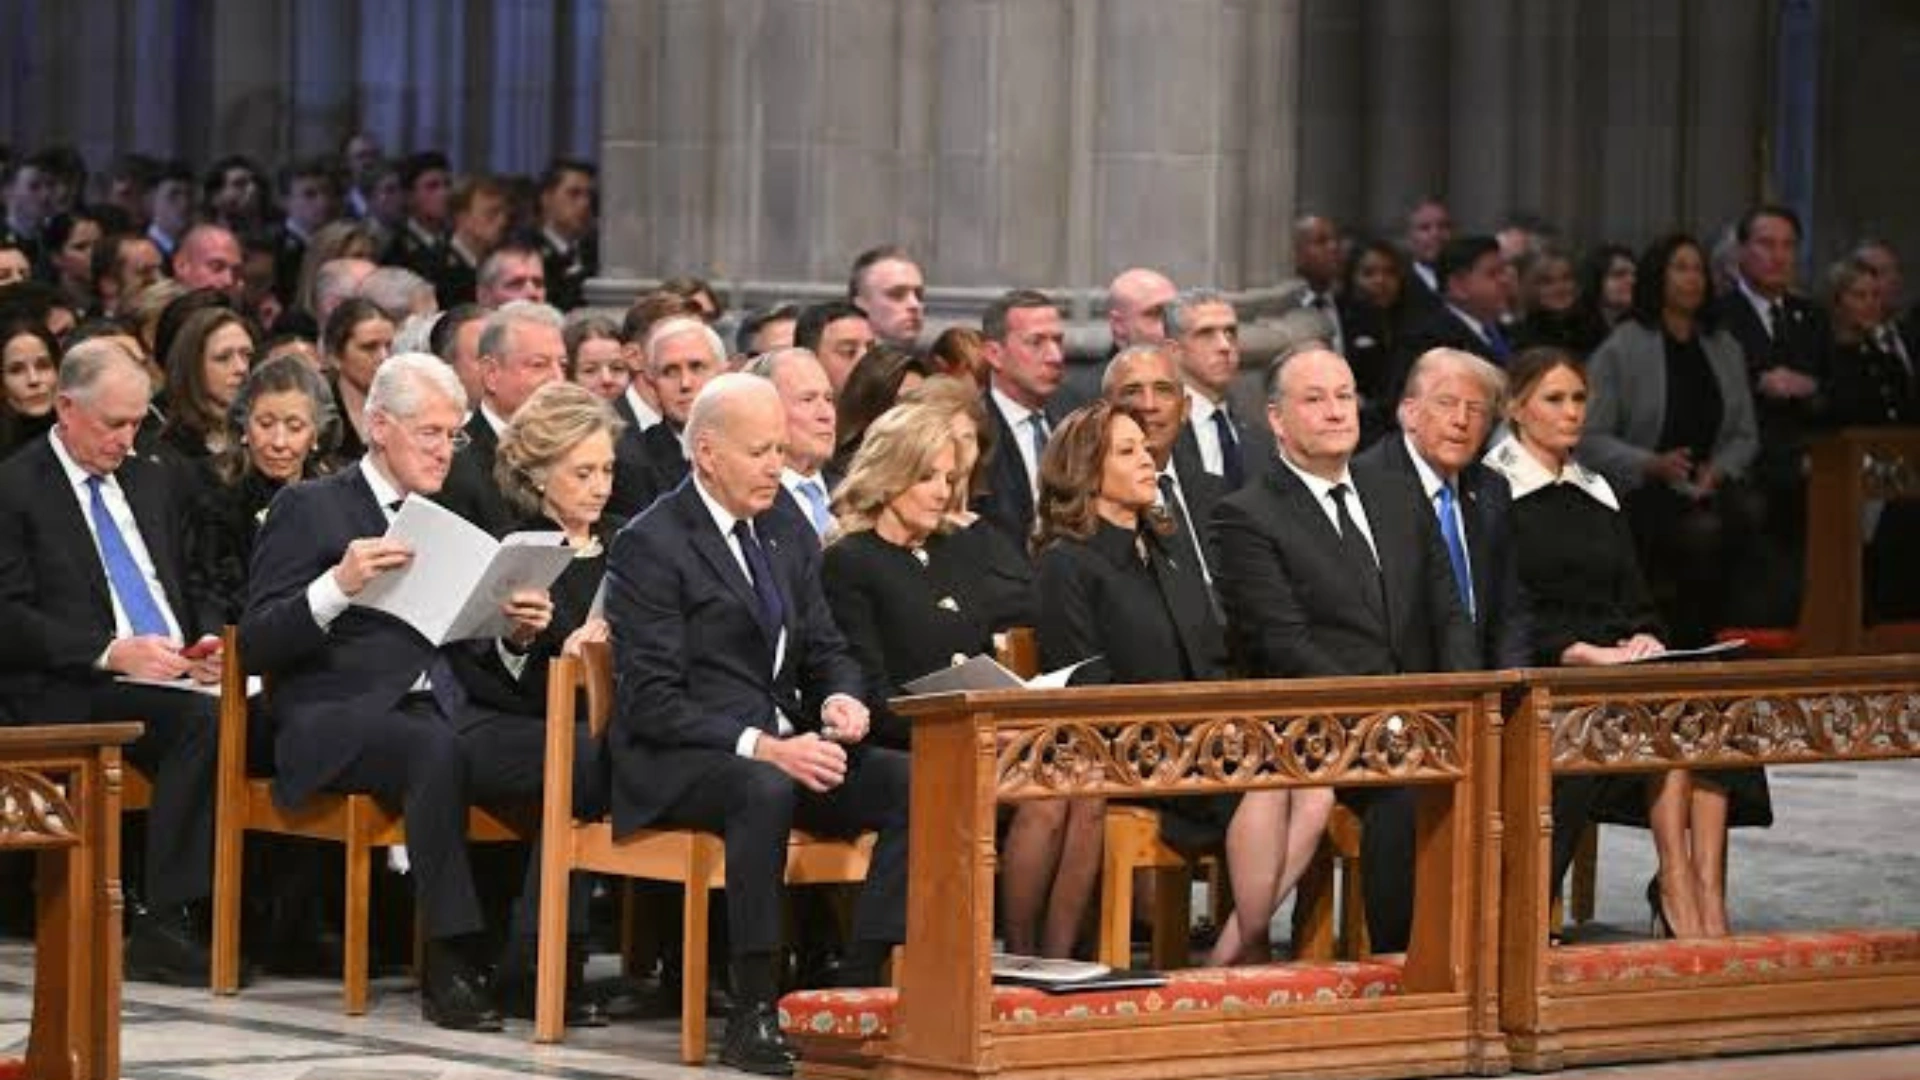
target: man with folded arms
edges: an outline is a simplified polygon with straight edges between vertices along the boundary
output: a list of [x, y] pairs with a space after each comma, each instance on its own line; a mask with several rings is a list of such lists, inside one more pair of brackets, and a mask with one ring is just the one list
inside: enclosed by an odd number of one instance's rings
[[[332, 476], [286, 488], [270, 506], [254, 552], [249, 603], [240, 631], [249, 667], [273, 674], [272, 708], [277, 722], [275, 801], [296, 808], [320, 792], [369, 794], [404, 815], [411, 872], [428, 942], [421, 1001], [425, 1018], [453, 1030], [500, 1030], [500, 1020], [478, 954], [485, 923], [468, 860], [466, 829], [469, 805], [527, 804], [540, 798], [545, 720], [485, 708], [469, 700], [449, 660], [454, 649], [498, 650], [500, 662], [516, 676], [526, 667], [525, 649], [549, 623], [553, 607], [545, 590], [517, 589], [502, 606], [512, 628], [506, 638], [436, 647], [406, 622], [353, 602], [375, 579], [408, 566], [415, 556], [404, 541], [384, 535], [407, 497], [437, 494], [464, 435], [465, 394], [452, 369], [431, 354], [410, 353], [388, 358], [371, 383], [365, 407], [368, 454]], [[532, 857], [514, 914], [506, 961], [529, 957], [537, 925], [538, 857]], [[583, 725], [577, 733], [576, 809], [596, 802], [595, 757]], [[505, 989], [511, 1010], [530, 1015], [531, 987], [525, 981]], [[601, 1020], [586, 1003], [569, 1000], [568, 1021], [583, 1025]], [[585, 928], [584, 893], [573, 897], [570, 926]]]
[[834, 623], [819, 584], [820, 542], [798, 516], [768, 512], [780, 492], [787, 421], [773, 383], [751, 375], [728, 373], [711, 380], [694, 400], [685, 432], [693, 473], [619, 533], [609, 557], [607, 610], [615, 648], [616, 700], [608, 742], [613, 761], [613, 826], [617, 836], [648, 826], [694, 827], [723, 836], [734, 997], [720, 1060], [747, 1071], [786, 1075], [795, 1060], [775, 1018], [773, 958], [781, 942], [783, 880], [791, 829], [850, 837], [869, 830], [879, 833], [867, 880], [856, 903], [842, 983], [876, 986], [882, 961], [905, 930], [908, 770], [904, 754], [861, 745], [869, 726], [859, 667]]

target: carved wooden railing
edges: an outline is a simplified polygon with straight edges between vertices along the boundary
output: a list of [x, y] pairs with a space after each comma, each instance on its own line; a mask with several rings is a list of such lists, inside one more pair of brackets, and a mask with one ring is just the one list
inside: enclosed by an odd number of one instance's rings
[[[1504, 1071], [1491, 952], [1498, 862], [1484, 859], [1481, 845], [1498, 842], [1495, 799], [1501, 698], [1513, 676], [1486, 674], [1087, 688], [1046, 692], [1000, 691], [937, 695], [895, 703], [915, 723], [908, 927], [898, 1006], [879, 1072], [887, 1077], [1054, 1074], [1067, 1067], [1079, 1076], [1282, 1075]], [[1276, 788], [1401, 785], [1418, 788], [1416, 910], [1400, 996], [1334, 1004], [1013, 1024], [993, 1020], [991, 975], [996, 809], [998, 803], [1061, 797], [1159, 797]]]
[[1910, 626], [1867, 627], [1862, 558], [1866, 536], [1862, 510], [1869, 503], [1920, 500], [1920, 429], [1846, 429], [1813, 442], [1809, 447], [1808, 534], [1799, 635], [1801, 656], [1823, 656], [1889, 652], [1920, 648], [1920, 632]]
[[119, 1077], [119, 1020], [122, 896], [119, 879], [120, 747], [140, 736], [139, 723], [0, 728], [0, 850], [23, 850], [37, 853], [36, 963], [33, 1012], [26, 1069], [37, 1080], [101, 1080]]
[[1550, 984], [1547, 937], [1552, 775], [1642, 773], [1678, 767], [1696, 770], [1920, 757], [1920, 656], [1527, 670], [1505, 729], [1503, 815], [1517, 830], [1505, 845], [1501, 931], [1501, 1009], [1515, 1063], [1524, 1069], [1556, 1068], [1569, 1063], [1712, 1052], [1911, 1038], [1920, 1033], [1920, 963], [1828, 971], [1758, 971], [1715, 987], [1711, 1011], [1681, 1006], [1704, 991], [1661, 985], [1660, 980], [1561, 989]]

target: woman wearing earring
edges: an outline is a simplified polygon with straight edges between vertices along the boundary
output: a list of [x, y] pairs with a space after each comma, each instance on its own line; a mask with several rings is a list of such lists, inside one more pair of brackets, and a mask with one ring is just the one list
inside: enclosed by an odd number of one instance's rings
[[[1509, 367], [1509, 434], [1488, 452], [1485, 461], [1509, 480], [1513, 499], [1512, 521], [1522, 582], [1531, 600], [1536, 660], [1544, 665], [1611, 665], [1649, 658], [1665, 651], [1660, 621], [1636, 560], [1634, 537], [1615, 491], [1603, 476], [1572, 459], [1585, 427], [1589, 386], [1583, 365], [1562, 348], [1542, 347], [1523, 351]], [[1589, 813], [1596, 820], [1651, 828], [1659, 862], [1658, 874], [1647, 890], [1657, 929], [1682, 938], [1719, 937], [1729, 934], [1725, 889], [1725, 858], [1729, 825], [1771, 824], [1764, 773], [1756, 769], [1691, 771], [1676, 769], [1582, 791], [1560, 786], [1555, 791], [1554, 881], [1564, 872]]]
[[237, 622], [246, 602], [248, 571], [255, 537], [272, 500], [284, 485], [320, 474], [340, 427], [334, 404], [325, 381], [297, 358], [279, 357], [251, 371], [229, 409], [225, 427], [227, 448], [211, 460], [214, 483], [197, 498], [187, 539], [190, 590], [217, 605], [227, 623]]

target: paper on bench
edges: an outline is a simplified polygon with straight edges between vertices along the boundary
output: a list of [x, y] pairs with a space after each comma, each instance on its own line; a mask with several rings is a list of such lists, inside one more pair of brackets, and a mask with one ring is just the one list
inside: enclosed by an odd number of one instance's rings
[[1020, 688], [1034, 690], [1064, 688], [1075, 671], [1100, 657], [1090, 657], [1070, 666], [1024, 680], [987, 655], [976, 655], [954, 666], [928, 674], [905, 684], [904, 689], [914, 695], [948, 692]]
[[504, 636], [510, 626], [500, 607], [512, 592], [522, 589], [547, 589], [565, 569], [575, 554], [559, 531], [514, 533], [499, 541], [452, 512], [427, 499], [410, 494], [397, 513], [385, 536], [407, 542], [415, 556], [404, 568], [376, 576], [352, 601], [354, 605], [385, 612], [407, 623], [436, 647], [453, 641]]

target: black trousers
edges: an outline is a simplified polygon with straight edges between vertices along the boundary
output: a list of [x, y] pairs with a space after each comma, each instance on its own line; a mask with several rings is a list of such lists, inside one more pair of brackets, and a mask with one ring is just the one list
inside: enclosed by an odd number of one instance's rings
[[849, 749], [847, 777], [838, 788], [823, 794], [810, 791], [771, 764], [713, 750], [715, 764], [702, 783], [691, 785], [685, 795], [662, 815], [662, 823], [720, 832], [725, 843], [727, 903], [731, 952], [736, 957], [773, 952], [781, 943], [784, 878], [789, 836], [795, 827], [824, 835], [851, 837], [870, 829], [878, 834], [868, 876], [854, 908], [852, 941], [891, 945], [904, 940], [909, 774], [907, 755], [879, 747], [857, 746]]
[[125, 749], [125, 758], [149, 777], [153, 791], [144, 837], [145, 900], [154, 907], [201, 901], [210, 897], [217, 751], [218, 699], [206, 694], [104, 681], [93, 683], [62, 682], [29, 707], [16, 709], [20, 721], [30, 723], [61, 723], [141, 721], [145, 732]]
[[[522, 804], [538, 800], [543, 787], [545, 722], [540, 718], [482, 709], [462, 717], [459, 729], [429, 699], [419, 697], [389, 715], [380, 739], [370, 742], [329, 787], [336, 792], [369, 794], [404, 816], [410, 869], [427, 936], [438, 939], [483, 931], [485, 920], [469, 857], [466, 830], [469, 806]], [[574, 783], [576, 812], [595, 811], [606, 802], [603, 760], [583, 721], [576, 725]], [[527, 865], [513, 917], [513, 933], [531, 937], [537, 928], [539, 863], [537, 843]], [[570, 925], [579, 933], [587, 926], [584, 880], [570, 890]]]
[[1360, 816], [1362, 823], [1361, 860], [1362, 888], [1370, 949], [1377, 953], [1403, 952], [1407, 947], [1413, 914], [1417, 792], [1412, 788], [1342, 788], [1337, 799]]

